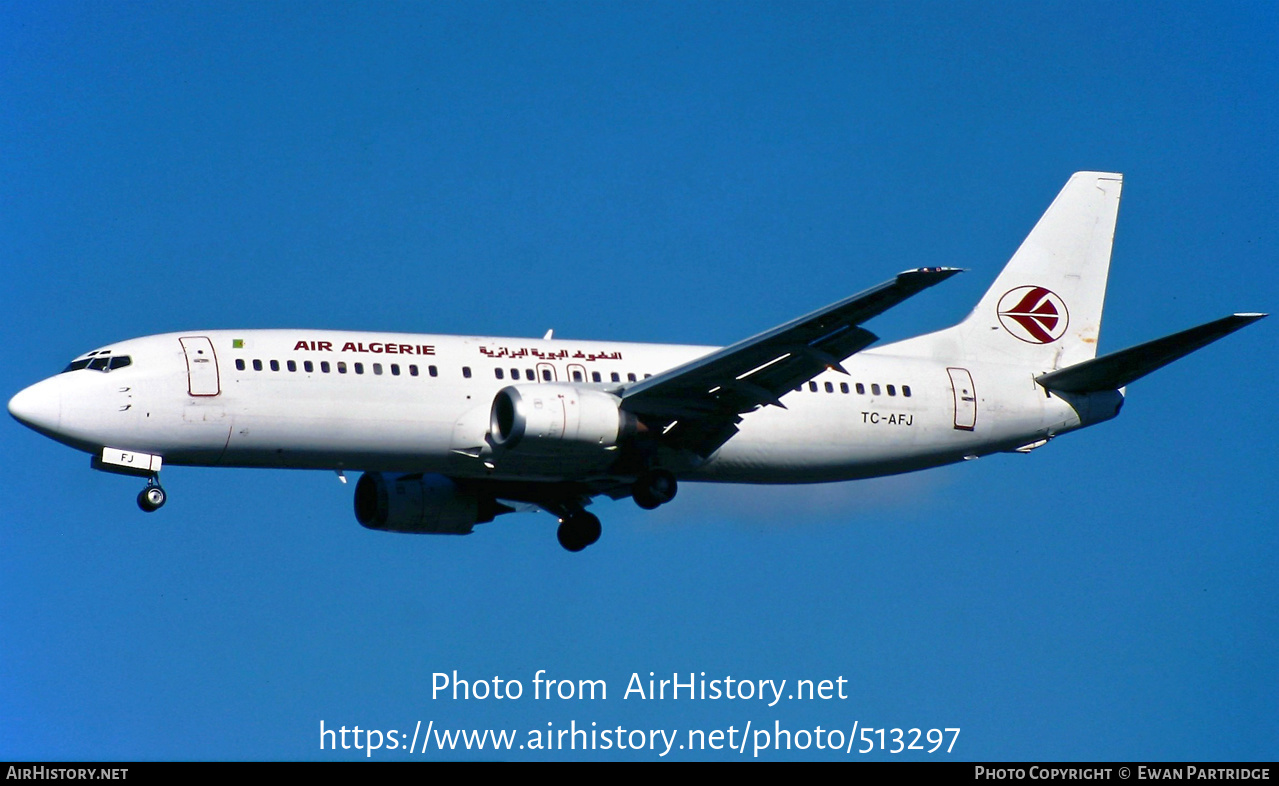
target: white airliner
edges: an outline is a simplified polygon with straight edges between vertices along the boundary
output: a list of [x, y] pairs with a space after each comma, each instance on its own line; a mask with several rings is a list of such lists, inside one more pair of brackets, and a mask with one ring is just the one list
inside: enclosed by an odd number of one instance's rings
[[848, 480], [919, 470], [1001, 451], [1028, 452], [1060, 434], [1111, 419], [1122, 408], [1125, 385], [1264, 316], [1240, 313], [1098, 359], [1096, 350], [1122, 180], [1119, 174], [1080, 172], [1072, 177], [970, 315], [951, 328], [868, 350], [877, 338], [861, 325], [906, 298], [959, 272], [951, 267], [918, 269], [726, 348], [571, 340], [475, 337], [306, 330], [197, 330], [120, 341], [78, 357], [61, 373], [19, 392], [8, 404], [14, 418], [46, 436], [92, 454], [93, 468], [147, 478], [137, 503], [148, 512], [166, 503], [158, 478], [162, 465], [301, 468], [364, 472], [355, 488], [355, 517], [368, 528], [409, 533], [465, 534], [500, 514], [535, 505], [557, 516], [559, 543], [575, 552], [598, 540], [601, 523], [585, 509], [594, 496], [630, 497], [649, 510], [673, 499], [678, 480], [744, 483], [803, 483]]

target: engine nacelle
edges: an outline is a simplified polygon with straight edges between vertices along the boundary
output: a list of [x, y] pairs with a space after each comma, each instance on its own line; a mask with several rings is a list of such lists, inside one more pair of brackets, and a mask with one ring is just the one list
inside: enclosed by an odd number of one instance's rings
[[387, 477], [378, 472], [365, 472], [356, 484], [354, 498], [355, 515], [360, 524], [369, 529], [407, 533], [438, 534], [469, 534], [475, 524], [491, 521], [497, 513], [509, 510], [492, 499], [484, 499], [462, 490], [449, 478], [436, 474], [417, 474]]
[[495, 447], [509, 451], [519, 446], [519, 453], [539, 455], [595, 451], [615, 447], [636, 433], [639, 425], [634, 415], [620, 409], [621, 398], [604, 391], [585, 389], [569, 384], [509, 385], [498, 392], [492, 406], [490, 418], [490, 439]]

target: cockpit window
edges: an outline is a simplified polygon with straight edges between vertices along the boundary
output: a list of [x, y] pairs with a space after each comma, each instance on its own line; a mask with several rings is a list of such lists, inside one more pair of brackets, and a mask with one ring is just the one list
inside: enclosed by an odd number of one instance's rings
[[90, 353], [85, 357], [74, 360], [64, 369], [62, 373], [86, 369], [107, 372], [131, 365], [131, 356], [113, 356], [108, 349]]

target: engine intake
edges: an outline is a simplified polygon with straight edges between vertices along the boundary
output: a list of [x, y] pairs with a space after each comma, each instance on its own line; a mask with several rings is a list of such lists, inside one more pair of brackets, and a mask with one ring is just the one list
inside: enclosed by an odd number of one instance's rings
[[551, 383], [545, 384], [508, 386], [496, 393], [490, 416], [490, 438], [494, 446], [508, 451], [522, 445], [521, 451], [540, 453], [554, 453], [614, 447], [635, 434], [638, 429], [638, 422], [634, 415], [620, 409], [621, 398], [603, 391], [579, 388], [573, 385]]

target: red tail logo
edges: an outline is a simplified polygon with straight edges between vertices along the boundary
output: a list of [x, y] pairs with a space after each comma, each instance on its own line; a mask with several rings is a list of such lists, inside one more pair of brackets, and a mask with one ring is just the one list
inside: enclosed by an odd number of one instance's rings
[[1064, 301], [1056, 294], [1046, 288], [1035, 286], [1022, 286], [1009, 291], [1002, 296], [997, 307], [1000, 322], [1006, 330], [1019, 339], [1030, 343], [1047, 344], [1057, 340], [1065, 333], [1068, 323], [1068, 312]]

